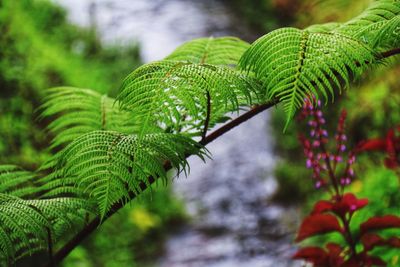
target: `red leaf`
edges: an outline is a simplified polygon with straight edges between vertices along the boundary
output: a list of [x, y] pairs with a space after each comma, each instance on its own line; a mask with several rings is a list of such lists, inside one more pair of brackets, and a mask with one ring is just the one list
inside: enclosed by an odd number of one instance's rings
[[392, 228], [400, 228], [400, 218], [396, 216], [392, 215], [384, 215], [386, 216], [378, 217], [373, 217], [371, 218], [367, 221], [361, 224], [360, 229], [362, 234], [367, 233], [365, 232], [372, 231], [381, 229]]
[[396, 140], [395, 139], [394, 130], [392, 129], [390, 129], [387, 134], [386, 137], [386, 149], [387, 157], [385, 160], [385, 166], [390, 169], [394, 169], [398, 167], [399, 166], [399, 162], [397, 160], [397, 153], [395, 145]]
[[358, 144], [356, 150], [357, 152], [366, 151], [385, 151], [386, 147], [386, 141], [382, 139], [368, 139], [370, 140], [363, 141]]
[[348, 213], [352, 213], [364, 207], [368, 204], [368, 199], [358, 199], [354, 194], [350, 193], [346, 193], [342, 198], [341, 200], [335, 203], [333, 203], [330, 201], [322, 200], [317, 202], [314, 206], [312, 213], [311, 212], [312, 215], [319, 214], [331, 211], [340, 216], [343, 216]]
[[400, 248], [400, 238], [394, 237], [392, 237], [386, 241], [388, 243], [386, 244], [392, 247], [399, 248]]
[[[372, 139], [360, 142], [356, 148], [356, 152], [369, 151], [385, 151], [387, 155], [384, 163], [387, 168], [391, 169], [395, 169], [400, 167], [400, 161], [399, 157], [400, 153], [400, 137], [396, 137], [394, 128], [388, 131], [386, 135], [385, 139]], [[400, 126], [398, 126], [396, 131], [400, 132]]]
[[344, 263], [342, 267], [360, 267], [360, 263], [354, 258], [353, 257], [351, 258]]
[[362, 254], [355, 257], [354, 255], [341, 266], [342, 267], [370, 267], [383, 266], [387, 266], [387, 264], [379, 257], [374, 256], [370, 256], [366, 254]]
[[381, 244], [384, 240], [382, 237], [376, 234], [372, 233], [367, 233], [361, 237], [361, 241], [364, 247], [364, 250], [367, 251], [371, 250], [376, 246]]
[[354, 194], [350, 193], [346, 193], [339, 202], [338, 202], [334, 204], [332, 209], [336, 214], [340, 216], [344, 216], [348, 213], [352, 214], [353, 213], [358, 210], [364, 207], [368, 204], [368, 199], [358, 199]]
[[380, 236], [376, 234], [372, 233], [366, 233], [361, 237], [361, 241], [364, 247], [364, 251], [369, 251], [373, 249], [374, 247], [379, 246], [389, 246], [397, 248], [400, 248], [400, 239], [396, 237], [392, 237], [388, 239], [384, 239]]
[[328, 260], [328, 255], [326, 251], [321, 248], [317, 247], [306, 247], [298, 250], [296, 254], [291, 258], [296, 259], [301, 259], [312, 263], [315, 265], [323, 266], [327, 266]]
[[341, 246], [335, 243], [328, 243], [326, 246], [326, 247], [328, 250], [330, 255], [334, 255], [337, 256], [341, 254], [342, 250], [343, 250]]
[[368, 204], [368, 199], [359, 199], [353, 194], [351, 193], [347, 193], [343, 196], [342, 201], [342, 202], [346, 204], [349, 208], [350, 212], [353, 212], [360, 209], [364, 207]]
[[389, 169], [396, 169], [399, 165], [399, 164], [396, 159], [393, 158], [393, 157], [389, 157], [385, 159], [384, 162], [385, 167]]
[[326, 246], [328, 250], [329, 260], [330, 266], [338, 267], [342, 265], [344, 261], [343, 257], [341, 255], [343, 251], [343, 248], [339, 245], [335, 243], [328, 243]]
[[332, 211], [333, 205], [334, 204], [330, 202], [325, 200], [319, 200], [314, 206], [312, 213], [312, 215], [319, 214], [329, 211]]
[[376, 266], [374, 267], [379, 266], [387, 266], [387, 265], [380, 257], [374, 256], [367, 256], [366, 260], [365, 265], [369, 267]]
[[385, 140], [386, 142], [386, 150], [389, 154], [394, 152], [395, 151], [394, 144], [395, 139], [394, 130], [392, 129], [390, 129], [387, 133]]
[[336, 217], [332, 215], [328, 214], [316, 214], [308, 216], [304, 219], [301, 225], [299, 230], [298, 235], [295, 241], [298, 242], [303, 240], [311, 236], [322, 234], [335, 231], [341, 232], [342, 230]]

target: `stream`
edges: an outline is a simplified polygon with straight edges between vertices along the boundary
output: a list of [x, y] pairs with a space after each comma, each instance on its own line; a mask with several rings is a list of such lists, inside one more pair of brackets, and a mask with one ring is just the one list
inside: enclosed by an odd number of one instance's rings
[[[181, 177], [174, 182], [174, 192], [186, 202], [187, 211], [193, 219], [185, 226], [171, 234], [165, 245], [165, 253], [155, 260], [155, 266], [166, 267], [292, 267], [301, 265], [288, 259], [296, 249], [292, 246], [293, 234], [298, 218], [296, 209], [271, 203], [270, 199], [277, 188], [277, 183], [271, 174], [276, 160], [273, 155], [267, 113], [262, 113], [241, 125], [207, 146], [213, 157], [206, 164], [195, 158], [188, 159], [192, 170], [187, 178]], [[163, 58], [184, 42], [199, 37], [233, 35], [252, 42], [257, 36], [244, 26], [231, 10], [222, 3], [214, 0], [193, 1], [183, 0], [57, 0], [68, 10], [70, 21], [83, 26], [95, 25], [103, 42], [113, 44], [124, 44], [139, 43], [142, 59], [145, 63]]]

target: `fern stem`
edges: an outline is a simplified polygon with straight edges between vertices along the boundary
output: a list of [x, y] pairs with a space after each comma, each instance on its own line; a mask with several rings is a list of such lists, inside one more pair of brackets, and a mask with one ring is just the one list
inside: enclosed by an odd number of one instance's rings
[[382, 52], [378, 58], [382, 58], [381, 59], [390, 57], [395, 55], [400, 54], [400, 48], [396, 48], [391, 50], [383, 52]]
[[100, 106], [101, 110], [101, 129], [104, 130], [106, 129], [106, 112], [105, 101], [107, 96], [105, 95], [103, 95], [101, 99], [101, 108]]
[[209, 124], [210, 117], [211, 113], [211, 97], [209, 92], [208, 90], [206, 91], [207, 103], [206, 117], [205, 120], [204, 127], [202, 135], [202, 139], [203, 141], [206, 137]]
[[[381, 53], [376, 56], [376, 60], [381, 60], [389, 57], [394, 56], [398, 54], [400, 54], [400, 48], [395, 48]], [[358, 62], [356, 62], [357, 67], [362, 65]], [[367, 61], [364, 63], [369, 64], [372, 62]]]
[[51, 267], [56, 267], [53, 255], [53, 243], [51, 234], [51, 230], [48, 228], [47, 227], [48, 241], [48, 250], [49, 262], [48, 266]]

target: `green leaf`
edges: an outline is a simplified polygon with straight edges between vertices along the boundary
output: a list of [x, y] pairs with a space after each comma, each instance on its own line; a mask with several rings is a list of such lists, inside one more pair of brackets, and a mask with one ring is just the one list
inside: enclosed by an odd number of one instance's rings
[[35, 253], [39, 251], [47, 250], [49, 237], [53, 243], [65, 233], [65, 229], [74, 229], [77, 225], [81, 225], [86, 215], [91, 212], [95, 212], [88, 202], [80, 199], [70, 198], [58, 198], [43, 200], [24, 200], [14, 196], [0, 193], [0, 263], [12, 265], [15, 260], [21, 257]]
[[241, 68], [249, 72], [253, 71], [256, 77], [262, 81], [268, 99], [278, 98], [283, 104], [287, 115], [286, 128], [297, 110], [303, 105], [304, 99], [318, 100], [320, 94], [327, 100], [334, 97], [336, 89], [340, 89], [344, 84], [348, 84], [354, 77], [358, 77], [369, 65], [375, 62], [375, 53], [361, 42], [354, 38], [334, 32], [312, 32], [291, 28], [282, 28], [268, 34], [255, 41], [242, 57], [240, 63]]
[[164, 164], [168, 161], [178, 172], [185, 171], [188, 167], [186, 156], [192, 154], [199, 155], [204, 161], [205, 152], [198, 143], [182, 135], [162, 133], [148, 134], [141, 137], [110, 131], [95, 131], [82, 136], [69, 145], [60, 155], [60, 163], [66, 177], [76, 177], [75, 185], [87, 193], [97, 201], [101, 216], [104, 217], [114, 204], [121, 201], [125, 203], [135, 196], [141, 194], [144, 188], [150, 185], [149, 177], [160, 178], [166, 181], [167, 175]]
[[240, 58], [250, 45], [246, 42], [234, 37], [222, 37], [216, 38], [211, 37], [207, 38], [201, 38], [192, 40], [180, 46], [171, 54], [165, 58], [166, 60], [179, 61], [185, 61], [193, 63], [205, 63], [215, 65], [232, 66], [236, 66]]
[[226, 67], [194, 63], [165, 60], [144, 65], [130, 74], [123, 83], [121, 92], [117, 98], [124, 109], [140, 116], [142, 134], [153, 132], [151, 126], [156, 125], [164, 129], [169, 129], [173, 132], [199, 133], [202, 129], [207, 116], [208, 104], [208, 94], [210, 98], [210, 119], [209, 128], [228, 112], [237, 111], [241, 105], [250, 105], [254, 98], [258, 99], [260, 95], [259, 83], [254, 79], [239, 72]]
[[50, 133], [55, 136], [52, 142], [52, 147], [64, 146], [83, 134], [97, 130], [114, 130], [126, 133], [135, 133], [138, 128], [138, 122], [134, 114], [119, 109], [119, 104], [113, 99], [105, 95], [102, 95], [92, 90], [70, 87], [56, 87], [48, 90], [48, 95], [44, 98], [44, 103], [41, 107], [41, 118], [47, 118], [56, 117], [47, 127]]

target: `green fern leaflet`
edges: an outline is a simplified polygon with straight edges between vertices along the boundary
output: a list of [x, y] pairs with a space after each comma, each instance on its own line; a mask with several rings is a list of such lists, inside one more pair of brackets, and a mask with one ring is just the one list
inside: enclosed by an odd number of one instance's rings
[[60, 155], [60, 163], [66, 177], [76, 177], [75, 184], [97, 201], [101, 216], [104, 217], [114, 204], [120, 201], [127, 202], [133, 197], [140, 194], [151, 183], [148, 177], [160, 178], [167, 182], [167, 175], [164, 164], [168, 162], [179, 172], [187, 170], [188, 166], [186, 159], [187, 155], [196, 155], [204, 159], [206, 152], [198, 143], [182, 135], [161, 133], [145, 135], [141, 137], [134, 135], [128, 135], [111, 131], [96, 131], [82, 136], [69, 145]]
[[363, 43], [354, 38], [333, 32], [313, 32], [291, 28], [284, 28], [274, 31], [258, 39], [243, 56], [239, 65], [248, 72], [253, 71], [258, 79], [263, 83], [268, 99], [278, 98], [283, 103], [287, 116], [286, 128], [296, 111], [303, 105], [304, 99], [313, 96], [318, 99], [319, 95], [323, 95], [325, 99], [334, 98], [336, 88], [341, 88], [343, 84], [348, 84], [352, 78], [360, 75], [371, 63], [375, 62], [375, 53]]

